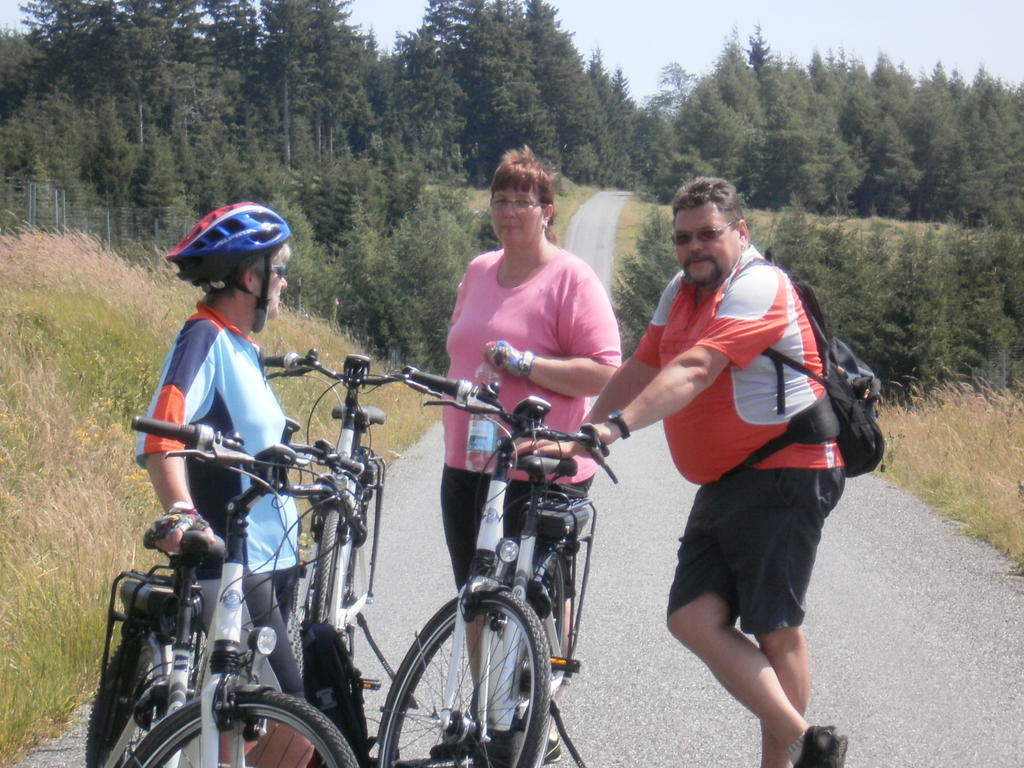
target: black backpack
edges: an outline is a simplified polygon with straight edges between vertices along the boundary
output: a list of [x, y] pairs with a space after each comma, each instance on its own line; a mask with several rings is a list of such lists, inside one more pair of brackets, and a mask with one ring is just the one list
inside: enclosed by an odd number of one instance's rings
[[[812, 444], [835, 438], [843, 458], [846, 477], [852, 477], [871, 472], [881, 463], [884, 453], [884, 436], [877, 420], [877, 403], [880, 397], [881, 381], [865, 363], [861, 361], [847, 344], [828, 333], [823, 313], [812, 286], [803, 280], [790, 279], [812, 325], [825, 372], [822, 378], [797, 361], [770, 348], [763, 353], [774, 361], [778, 380], [777, 410], [780, 415], [786, 411], [782, 365], [788, 366], [820, 382], [827, 394], [811, 407], [790, 420], [787, 430], [750, 454], [736, 469], [753, 465], [794, 442]], [[765, 258], [771, 259], [770, 249]]]
[[370, 765], [369, 752], [370, 747], [364, 710], [363, 683], [360, 673], [353, 665], [349, 651], [333, 626], [322, 622], [303, 629], [303, 675], [306, 698], [327, 716], [338, 728], [345, 737], [362, 768], [366, 768]]

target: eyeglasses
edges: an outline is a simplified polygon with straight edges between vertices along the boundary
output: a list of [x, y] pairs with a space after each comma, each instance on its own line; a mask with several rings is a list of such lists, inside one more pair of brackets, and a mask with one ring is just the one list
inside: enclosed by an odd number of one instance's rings
[[673, 243], [677, 246], [684, 246], [688, 245], [695, 239], [702, 243], [708, 243], [717, 239], [728, 229], [736, 224], [740, 220], [733, 220], [718, 228], [706, 228], [695, 231], [697, 232], [678, 231], [673, 233], [672, 238]]
[[276, 275], [281, 279], [285, 279], [287, 272], [287, 267], [286, 263], [281, 265], [273, 265], [271, 268], [272, 273]]
[[499, 200], [490, 200], [490, 208], [495, 211], [510, 210], [517, 212], [523, 212], [542, 205], [541, 202], [529, 200]]

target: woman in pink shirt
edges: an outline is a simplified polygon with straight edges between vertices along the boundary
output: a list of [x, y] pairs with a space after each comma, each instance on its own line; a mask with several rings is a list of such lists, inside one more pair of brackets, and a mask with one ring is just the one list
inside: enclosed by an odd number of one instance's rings
[[[500, 378], [500, 400], [508, 411], [529, 394], [537, 394], [553, 404], [546, 423], [559, 430], [576, 430], [585, 414], [587, 397], [599, 394], [621, 360], [618, 329], [608, 295], [590, 265], [556, 245], [552, 228], [555, 174], [541, 163], [528, 147], [506, 152], [492, 179], [490, 208], [492, 224], [503, 248], [480, 255], [470, 263], [460, 285], [447, 339], [451, 377], [478, 380], [486, 370]], [[443, 522], [456, 583], [460, 587], [466, 581], [474, 550], [481, 506], [487, 490], [488, 473], [467, 469], [466, 453], [469, 416], [460, 410], [444, 408], [445, 460], [441, 490]], [[517, 535], [521, 526], [521, 502], [528, 490], [524, 474], [516, 473], [507, 491], [505, 534]], [[564, 486], [585, 493], [597, 468], [591, 459], [577, 459], [580, 471]]]

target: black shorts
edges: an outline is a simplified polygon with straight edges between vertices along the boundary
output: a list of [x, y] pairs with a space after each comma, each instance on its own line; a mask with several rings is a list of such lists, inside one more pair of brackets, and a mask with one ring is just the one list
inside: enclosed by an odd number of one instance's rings
[[[485, 502], [491, 476], [447, 466], [443, 468], [441, 487], [441, 505], [444, 530], [457, 588], [461, 588], [468, 578], [471, 563], [476, 550], [476, 542], [482, 506]], [[511, 480], [507, 488], [504, 507], [503, 526], [504, 537], [516, 537], [521, 533], [530, 493], [530, 483], [522, 480]], [[570, 484], [555, 484], [551, 486], [573, 495], [584, 495], [592, 483], [592, 477], [578, 483]]]
[[845, 480], [842, 469], [746, 469], [699, 488], [678, 550], [678, 563], [669, 596], [668, 615], [708, 591], [720, 595], [731, 607], [733, 622], [738, 616], [742, 631], [756, 635], [803, 624], [806, 594], [824, 521], [841, 496]]

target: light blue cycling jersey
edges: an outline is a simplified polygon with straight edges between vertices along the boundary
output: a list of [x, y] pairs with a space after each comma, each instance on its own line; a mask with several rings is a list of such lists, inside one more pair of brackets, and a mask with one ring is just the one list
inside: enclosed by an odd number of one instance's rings
[[[286, 417], [263, 372], [256, 344], [207, 305], [199, 303], [196, 312], [183, 326], [163, 365], [160, 382], [149, 409], [150, 417], [182, 424], [204, 423], [223, 433], [241, 435], [247, 452], [253, 454], [282, 441]], [[261, 498], [249, 513], [246, 566], [255, 573], [296, 566], [298, 518], [293, 498], [268, 495]], [[190, 459], [186, 462], [190, 489], [195, 507], [221, 537], [225, 532], [225, 504], [252, 484], [245, 475]], [[144, 455], [182, 449], [181, 443], [143, 434], [137, 444], [137, 460], [144, 466]], [[204, 577], [219, 573], [219, 564], [204, 564], [199, 573]]]

